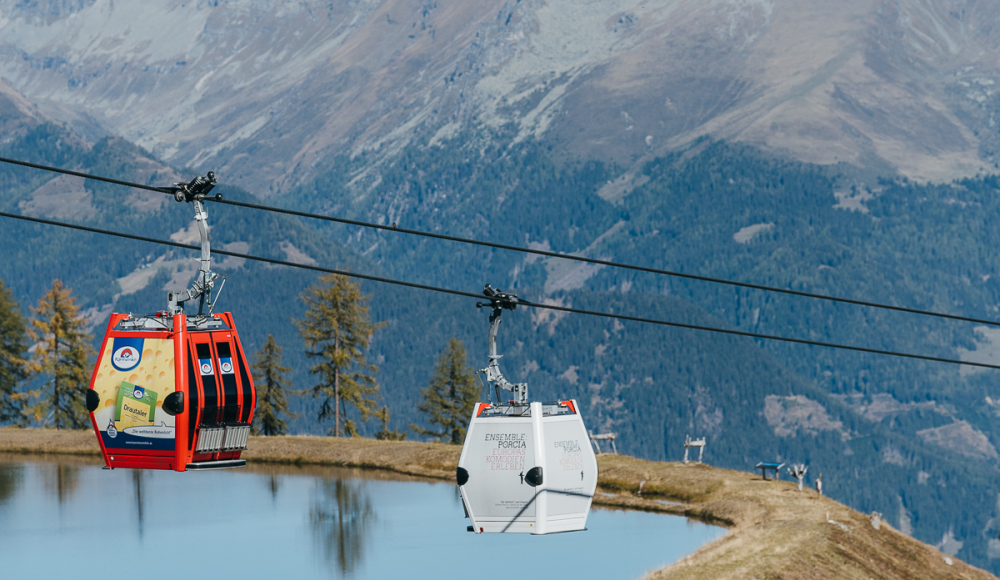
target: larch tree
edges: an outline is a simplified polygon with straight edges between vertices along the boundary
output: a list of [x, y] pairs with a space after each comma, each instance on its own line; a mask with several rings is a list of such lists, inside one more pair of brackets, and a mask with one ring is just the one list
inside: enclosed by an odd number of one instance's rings
[[88, 415], [84, 401], [89, 382], [88, 366], [94, 351], [90, 343], [92, 336], [84, 330], [85, 320], [79, 313], [70, 289], [64, 288], [62, 282], [56, 278], [52, 287], [31, 310], [34, 317], [28, 330], [29, 337], [36, 344], [27, 369], [33, 374], [47, 375], [49, 379], [43, 386], [30, 392], [36, 400], [27, 410], [34, 419], [44, 425], [52, 424], [56, 429], [86, 427]]
[[406, 432], [400, 432], [394, 429], [389, 429], [390, 419], [390, 413], [388, 406], [384, 406], [377, 414], [382, 423], [382, 428], [375, 435], [376, 440], [404, 441], [406, 437]]
[[22, 413], [26, 394], [17, 392], [17, 387], [27, 376], [27, 369], [24, 354], [27, 349], [26, 322], [18, 302], [14, 299], [12, 291], [0, 279], [0, 425], [24, 420]]
[[466, 364], [467, 356], [463, 344], [458, 340], [452, 337], [438, 359], [429, 386], [421, 391], [422, 399], [417, 408], [426, 416], [427, 422], [438, 427], [438, 429], [428, 429], [412, 424], [409, 427], [419, 434], [432, 436], [454, 444], [461, 444], [465, 436], [467, 424], [478, 396], [478, 392], [473, 369]]
[[295, 321], [305, 344], [307, 357], [316, 361], [309, 371], [318, 378], [318, 384], [301, 392], [323, 400], [317, 417], [320, 422], [332, 417], [334, 422], [333, 435], [340, 437], [342, 423], [346, 434], [353, 436], [358, 434], [353, 420], [346, 420], [346, 408], [351, 405], [358, 410], [363, 421], [367, 421], [375, 409], [378, 386], [374, 377], [378, 367], [367, 363], [365, 354], [373, 335], [384, 323], [371, 323], [367, 302], [370, 297], [362, 295], [359, 285], [342, 276], [331, 274], [319, 278], [319, 283], [310, 288], [301, 296], [307, 308], [304, 319]]
[[276, 344], [273, 335], [269, 334], [267, 342], [255, 355], [251, 365], [257, 397], [257, 401], [252, 429], [255, 435], [273, 436], [287, 434], [287, 425], [282, 415], [292, 418], [299, 416], [289, 411], [286, 394], [291, 382], [283, 376], [292, 369], [281, 365], [282, 348]]

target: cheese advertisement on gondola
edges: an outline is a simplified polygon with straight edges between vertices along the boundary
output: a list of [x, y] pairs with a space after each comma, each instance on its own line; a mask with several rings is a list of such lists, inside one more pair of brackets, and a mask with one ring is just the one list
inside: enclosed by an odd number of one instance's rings
[[93, 390], [100, 396], [101, 402], [94, 414], [105, 448], [118, 449], [174, 450], [175, 418], [162, 410], [163, 399], [175, 389], [174, 352], [173, 341], [169, 339], [153, 339], [116, 337], [106, 342], [93, 383]]

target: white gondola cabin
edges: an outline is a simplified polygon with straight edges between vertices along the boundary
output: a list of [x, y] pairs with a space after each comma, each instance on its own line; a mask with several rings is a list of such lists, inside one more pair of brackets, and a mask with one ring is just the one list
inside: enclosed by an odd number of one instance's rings
[[[496, 336], [502, 309], [514, 310], [518, 302], [516, 296], [499, 292], [487, 286], [484, 293], [491, 301], [490, 364], [483, 372], [496, 394], [497, 403], [476, 403], [457, 468], [457, 479], [466, 511], [473, 524], [468, 528], [476, 533], [499, 532], [521, 532], [540, 534], [585, 530], [599, 470], [576, 400], [570, 400], [548, 403], [528, 402], [526, 384], [510, 384], [500, 373], [496, 351]], [[516, 399], [503, 404], [499, 403], [501, 389], [514, 392]]]

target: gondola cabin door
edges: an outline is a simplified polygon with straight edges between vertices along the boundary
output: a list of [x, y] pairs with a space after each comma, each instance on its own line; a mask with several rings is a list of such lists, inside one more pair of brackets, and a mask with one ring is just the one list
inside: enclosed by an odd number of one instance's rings
[[189, 318], [182, 315], [169, 316], [161, 312], [155, 316], [141, 317], [112, 314], [86, 398], [107, 468], [167, 469], [176, 471], [239, 466], [246, 464], [239, 456], [246, 445], [255, 405], [255, 392], [241, 344], [230, 313]]

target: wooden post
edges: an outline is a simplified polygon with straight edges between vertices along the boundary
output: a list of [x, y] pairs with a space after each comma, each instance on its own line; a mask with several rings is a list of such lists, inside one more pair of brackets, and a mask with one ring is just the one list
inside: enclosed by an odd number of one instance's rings
[[613, 453], [617, 455], [617, 451], [615, 443], [615, 439], [616, 435], [614, 433], [596, 434], [596, 435], [591, 432], [588, 432], [591, 441], [597, 454], [601, 454], [602, 452], [598, 441], [605, 440], [610, 441]]
[[685, 464], [689, 463], [688, 456], [689, 447], [699, 447], [699, 457], [697, 463], [702, 464], [703, 452], [706, 442], [705, 438], [694, 440], [691, 439], [690, 435], [687, 435], [684, 444], [685, 449], [684, 460]]

